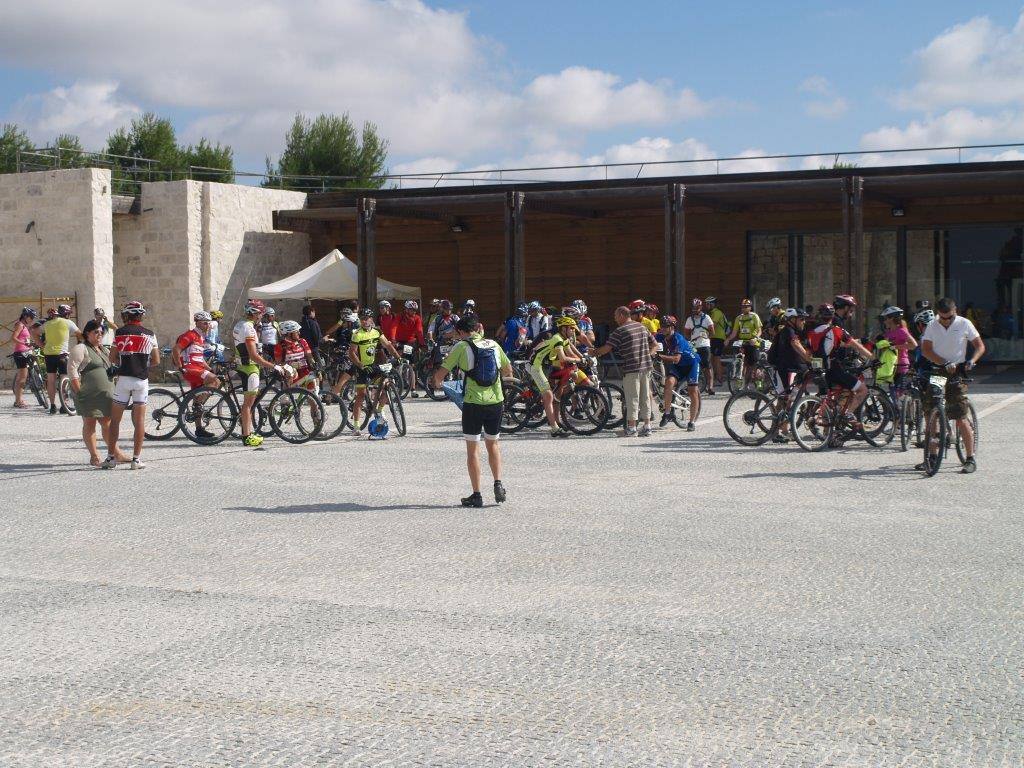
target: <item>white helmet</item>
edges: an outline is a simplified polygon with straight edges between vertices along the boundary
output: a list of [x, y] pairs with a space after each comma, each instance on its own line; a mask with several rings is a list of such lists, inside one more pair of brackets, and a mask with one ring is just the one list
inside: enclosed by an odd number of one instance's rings
[[413, 300], [407, 300], [404, 304], [404, 309], [414, 310], [418, 310], [418, 303]]
[[264, 314], [271, 317], [275, 316], [276, 312], [274, 308], [267, 306]]
[[209, 322], [213, 320], [211, 316], [208, 312], [202, 311], [194, 313], [193, 320], [197, 322], [204, 321]]
[[345, 322], [353, 323], [358, 322], [358, 315], [354, 310], [350, 309], [346, 309], [340, 314], [340, 319]]
[[768, 310], [782, 307], [782, 303], [781, 299], [777, 297], [773, 297], [768, 301], [766, 306]]
[[280, 332], [285, 335], [296, 332], [301, 331], [301, 326], [298, 322], [291, 320], [285, 320], [280, 325]]
[[390, 309], [392, 305], [391, 304], [388, 300], [380, 300], [378, 306], [382, 308], [386, 307]]

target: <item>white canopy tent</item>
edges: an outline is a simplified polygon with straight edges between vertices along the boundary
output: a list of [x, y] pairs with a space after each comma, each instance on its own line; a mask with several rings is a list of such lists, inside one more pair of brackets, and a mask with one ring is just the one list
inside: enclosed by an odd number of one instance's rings
[[[247, 293], [251, 297], [270, 300], [285, 299], [316, 299], [343, 300], [356, 299], [358, 295], [358, 274], [356, 265], [345, 257], [339, 250], [335, 249], [321, 259], [293, 275], [263, 286], [253, 288]], [[401, 300], [414, 299], [421, 303], [421, 288], [394, 283], [378, 278], [377, 283], [377, 299]]]

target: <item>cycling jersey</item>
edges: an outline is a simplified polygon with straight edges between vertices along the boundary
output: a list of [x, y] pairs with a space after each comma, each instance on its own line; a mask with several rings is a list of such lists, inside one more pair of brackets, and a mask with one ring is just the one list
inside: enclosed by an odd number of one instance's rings
[[14, 353], [24, 353], [30, 351], [31, 347], [31, 334], [28, 325], [18, 321], [15, 325], [15, 331], [13, 335], [14, 341]]
[[351, 343], [356, 345], [358, 356], [360, 366], [364, 368], [371, 366], [375, 363], [380, 342], [383, 335], [377, 328], [364, 329], [360, 328], [352, 332]]
[[276, 346], [276, 362], [286, 364], [292, 367], [296, 372], [298, 379], [304, 378], [310, 371], [307, 356], [313, 354], [307, 342], [303, 339], [294, 340], [285, 338]]
[[277, 322], [262, 320], [257, 328], [260, 342], [264, 345], [273, 346], [278, 343], [279, 326]]
[[710, 336], [714, 339], [719, 339], [723, 340], [728, 336], [729, 324], [727, 318], [722, 310], [715, 307], [708, 313], [711, 321], [714, 325], [714, 330]]
[[435, 340], [439, 342], [443, 341], [445, 335], [455, 330], [455, 326], [460, 318], [457, 314], [451, 313], [447, 317], [442, 314], [436, 317], [433, 327], [433, 335]]
[[779, 331], [769, 353], [769, 360], [782, 372], [794, 372], [802, 369], [807, 365], [793, 347], [794, 339], [799, 340], [799, 335], [793, 327], [783, 326]]
[[527, 321], [528, 340], [534, 341], [551, 331], [551, 319], [545, 315], [541, 314], [535, 316], [531, 314]]
[[532, 352], [532, 366], [540, 371], [546, 366], [554, 366], [557, 359], [557, 350], [565, 347], [567, 342], [560, 334], [556, 333], [549, 338], [540, 343]]
[[737, 329], [737, 335], [740, 340], [747, 341], [754, 339], [762, 329], [762, 324], [760, 318], [757, 314], [751, 312], [747, 314], [742, 314], [737, 317], [734, 323]]
[[153, 331], [145, 328], [139, 322], [130, 322], [115, 331], [114, 344], [118, 350], [119, 354], [118, 376], [127, 377], [143, 380], [148, 380], [151, 353], [157, 346], [157, 340]]
[[850, 335], [840, 327], [829, 323], [818, 326], [808, 333], [808, 340], [812, 352], [824, 360], [826, 367], [839, 360], [839, 354], [843, 344], [850, 340]]
[[252, 321], [248, 320], [241, 320], [233, 327], [233, 337], [239, 366], [252, 364], [246, 342], [249, 338], [258, 343], [258, 335], [255, 327]]
[[684, 329], [690, 330], [690, 342], [693, 347], [698, 348], [710, 347], [711, 345], [709, 329], [712, 327], [713, 322], [708, 314], [702, 312], [697, 316], [690, 315], [684, 323]]
[[527, 336], [527, 324], [525, 319], [517, 317], [511, 317], [505, 321], [505, 337], [502, 344], [503, 348], [506, 353], [511, 353], [517, 351], [523, 344]]
[[45, 322], [41, 328], [44, 335], [43, 356], [68, 354], [70, 333], [80, 333], [78, 326], [70, 320], [62, 317], [55, 317]]
[[656, 318], [641, 317], [640, 321], [648, 330], [652, 334], [657, 334], [660, 330], [660, 320]]
[[205, 366], [205, 359], [204, 355], [206, 342], [201, 333], [197, 329], [192, 329], [180, 335], [176, 341], [176, 346], [183, 351], [181, 357], [183, 367], [189, 365], [194, 365]]
[[349, 328], [339, 327], [334, 332], [333, 336], [336, 346], [339, 351], [347, 351], [352, 339], [353, 329]]
[[395, 326], [393, 340], [405, 344], [411, 344], [416, 343], [421, 346], [425, 346], [425, 342], [422, 318], [417, 314], [410, 315], [404, 314], [399, 316]]
[[398, 316], [392, 313], [380, 313], [378, 320], [378, 325], [381, 333], [391, 341], [395, 341], [397, 328], [399, 320]]

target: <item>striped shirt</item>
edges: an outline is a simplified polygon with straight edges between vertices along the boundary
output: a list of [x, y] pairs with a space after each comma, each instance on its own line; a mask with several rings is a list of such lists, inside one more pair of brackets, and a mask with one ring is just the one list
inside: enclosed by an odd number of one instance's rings
[[653, 370], [653, 365], [650, 348], [653, 337], [643, 324], [631, 320], [617, 327], [609, 336], [607, 342], [612, 348], [618, 358], [622, 361], [621, 368], [623, 373], [647, 372]]

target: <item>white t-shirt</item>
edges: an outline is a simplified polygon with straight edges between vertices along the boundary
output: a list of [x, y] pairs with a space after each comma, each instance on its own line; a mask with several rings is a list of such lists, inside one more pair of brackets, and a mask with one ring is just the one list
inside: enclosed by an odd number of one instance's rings
[[968, 342], [979, 338], [979, 334], [972, 322], [963, 316], [957, 316], [947, 328], [942, 325], [938, 317], [932, 320], [926, 328], [921, 337], [922, 342], [927, 340], [932, 342], [932, 347], [935, 354], [951, 364], [960, 364], [966, 361], [967, 348]]
[[684, 329], [690, 331], [690, 343], [695, 348], [703, 348], [710, 347], [710, 342], [709, 333], [713, 323], [708, 315], [702, 312], [695, 320], [693, 315], [688, 316], [684, 325]]

